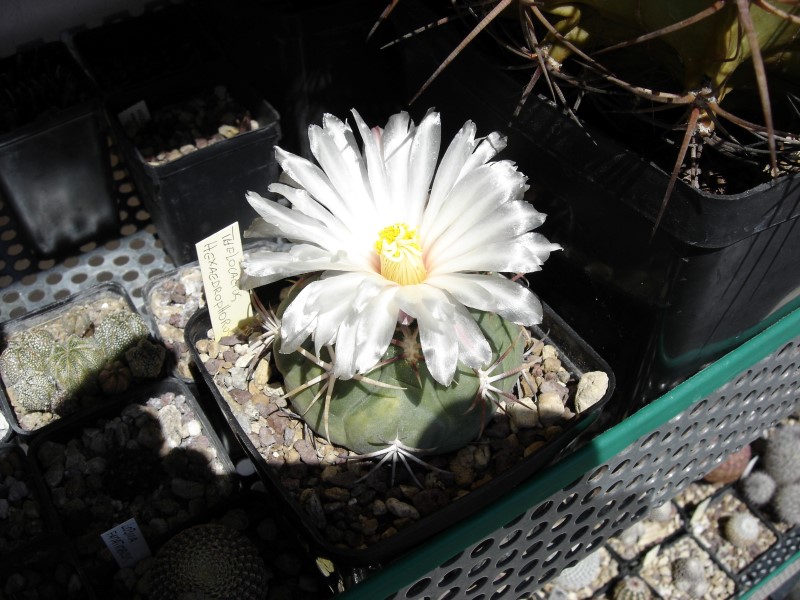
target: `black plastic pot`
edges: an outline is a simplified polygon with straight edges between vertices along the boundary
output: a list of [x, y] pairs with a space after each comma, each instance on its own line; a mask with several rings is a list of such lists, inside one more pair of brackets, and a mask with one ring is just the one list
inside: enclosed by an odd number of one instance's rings
[[[496, 56], [473, 44], [451, 63], [419, 99], [411, 111], [422, 113], [431, 105], [442, 111], [446, 140], [468, 119], [475, 121], [479, 132], [498, 130], [508, 134], [508, 146], [499, 157], [514, 161], [529, 178], [531, 201], [549, 218], [539, 231], [563, 246], [530, 280], [532, 286], [608, 360], [617, 375], [619, 392], [633, 408], [651, 401], [800, 305], [800, 222], [800, 175], [788, 175], [736, 195], [716, 195], [700, 191], [678, 181], [655, 235], [654, 225], [670, 175], [591, 123], [578, 124], [554, 103], [532, 94], [518, 118], [509, 123], [525, 84], [501, 68]], [[418, 81], [410, 82], [409, 98], [463, 37], [451, 29], [441, 28], [415, 37], [406, 43], [406, 72], [419, 74]], [[410, 3], [404, 12], [401, 2], [394, 25], [406, 32], [433, 18], [419, 3]]]
[[[178, 265], [197, 260], [195, 244], [233, 222], [239, 222], [241, 227], [248, 227], [255, 215], [244, 197], [250, 190], [269, 197], [267, 187], [279, 177], [273, 148], [280, 138], [279, 116], [272, 106], [241, 81], [234, 78], [223, 69], [215, 73], [207, 73], [201, 78], [174, 79], [168, 84], [155, 83], [132, 92], [116, 95], [107, 101], [109, 116], [119, 146], [145, 207], [149, 211], [165, 250]], [[234, 100], [246, 108], [259, 127], [197, 150], [164, 164], [154, 165], [148, 162], [126, 132], [118, 116], [119, 112], [142, 100], [146, 102], [152, 114], [165, 107], [183, 103], [218, 86], [224, 86]]]
[[[119, 568], [110, 552], [105, 548], [99, 535], [134, 517], [151, 552], [175, 533], [189, 525], [202, 522], [239, 492], [233, 465], [219, 438], [189, 388], [179, 380], [168, 378], [140, 388], [74, 420], [61, 422], [31, 442], [29, 453], [45, 477], [47, 492], [56, 513], [59, 527], [71, 542], [81, 566], [95, 590], [105, 596], [112, 587], [112, 578]], [[158, 415], [162, 406], [176, 405], [179, 396], [185, 398], [180, 418], [182, 426], [194, 419], [200, 424], [200, 433], [185, 437], [196, 441], [192, 443], [173, 445]], [[68, 489], [89, 479], [83, 491], [88, 497], [83, 504], [73, 502]], [[206, 488], [202, 494], [189, 496], [178, 490], [178, 479], [186, 481], [185, 489], [190, 491], [201, 484]], [[47, 480], [48, 472], [59, 470], [59, 460], [70, 464], [59, 479]], [[53, 445], [69, 447], [70, 451], [60, 458]], [[101, 471], [94, 469], [90, 463], [96, 457], [103, 458]], [[119, 419], [123, 415], [138, 428], [138, 435], [132, 436], [133, 426]], [[162, 400], [168, 395], [176, 397], [171, 401]], [[102, 504], [108, 504], [105, 511], [99, 509]]]
[[198, 311], [190, 320], [186, 328], [186, 340], [199, 370], [244, 449], [251, 458], [262, 478], [287, 509], [289, 516], [307, 539], [316, 553], [332, 561], [340, 574], [347, 580], [349, 569], [371, 567], [387, 563], [468, 516], [491, 504], [495, 500], [561, 456], [596, 419], [613, 394], [615, 383], [614, 374], [605, 362], [549, 307], [544, 306], [544, 323], [531, 329], [533, 335], [546, 340], [555, 347], [567, 371], [577, 377], [589, 371], [605, 371], [609, 376], [609, 386], [604, 396], [598, 402], [563, 425], [563, 430], [548, 441], [534, 453], [502, 472], [495, 475], [493, 479], [444, 507], [400, 530], [392, 536], [361, 549], [340, 547], [326, 540], [322, 532], [292, 494], [283, 486], [276, 467], [270, 465], [259, 453], [242, 424], [250, 418], [246, 415], [237, 414], [237, 410], [215, 384], [213, 376], [204, 367], [197, 348], [197, 342], [206, 338], [211, 325], [207, 309]]
[[89, 240], [95, 241], [118, 232], [119, 219], [108, 151], [107, 132], [101, 104], [94, 95], [91, 84], [62, 42], [53, 42], [22, 51], [0, 61], [0, 80], [7, 93], [0, 103], [0, 193], [9, 204], [31, 249], [41, 256], [59, 255]]
[[[53, 325], [70, 313], [74, 315], [80, 312], [89, 317], [94, 328], [108, 313], [118, 310], [139, 314], [126, 290], [119, 284], [113, 282], [97, 285], [31, 312], [23, 316], [0, 324], [0, 344], [5, 350], [10, 339], [23, 332], [40, 328], [48, 330], [54, 327], [58, 330], [64, 329]], [[52, 415], [52, 419], [36, 427], [30, 426], [24, 422], [24, 415], [30, 411], [22, 409], [11, 397], [5, 375], [0, 369], [0, 406], [13, 431], [19, 438], [27, 441], [55, 427], [62, 421], [72, 421], [106, 403], [114, 402], [115, 398], [96, 389], [80, 389], [64, 403], [64, 409]], [[132, 387], [146, 383], [149, 379], [133, 378], [131, 383]], [[154, 339], [151, 332], [149, 338]]]

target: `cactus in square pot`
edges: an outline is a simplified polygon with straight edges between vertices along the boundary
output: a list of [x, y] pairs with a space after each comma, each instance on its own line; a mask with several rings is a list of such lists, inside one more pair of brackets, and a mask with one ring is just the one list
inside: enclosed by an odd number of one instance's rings
[[295, 243], [287, 252], [257, 250], [245, 253], [241, 286], [250, 289], [298, 277], [279, 306], [274, 324], [274, 358], [293, 410], [318, 434], [360, 455], [411, 458], [455, 450], [476, 439], [502, 400], [512, 404], [517, 398], [512, 391], [524, 368], [530, 339], [523, 327], [541, 323], [542, 307], [536, 296], [512, 274], [534, 273], [558, 246], [533, 231], [545, 218], [524, 199], [527, 178], [508, 160], [492, 161], [506, 142], [497, 132], [477, 139], [475, 124], [466, 122], [439, 160], [441, 115], [430, 110], [417, 126], [405, 112], [391, 116], [385, 128], [370, 129], [355, 110], [352, 119], [363, 143], [360, 147], [349, 124], [328, 114], [322, 125], [309, 127], [310, 146], [319, 165], [278, 148], [275, 155], [291, 183], [274, 183], [269, 190], [289, 201], [291, 207], [249, 192], [247, 199], [260, 216], [245, 233], [245, 237], [282, 237]]

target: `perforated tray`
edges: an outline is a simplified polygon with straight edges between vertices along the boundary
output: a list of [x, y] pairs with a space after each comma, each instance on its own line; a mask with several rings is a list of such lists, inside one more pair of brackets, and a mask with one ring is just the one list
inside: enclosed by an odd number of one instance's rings
[[[800, 311], [796, 311], [594, 440], [556, 465], [543, 472], [489, 508], [431, 540], [428, 544], [340, 594], [340, 598], [390, 598], [527, 598], [566, 567], [572, 565], [639, 520], [656, 504], [673, 496], [796, 409], [800, 392]], [[797, 556], [797, 537], [793, 534], [760, 562], [760, 575], [766, 578], [787, 558]], [[741, 591], [747, 595], [747, 581]]]

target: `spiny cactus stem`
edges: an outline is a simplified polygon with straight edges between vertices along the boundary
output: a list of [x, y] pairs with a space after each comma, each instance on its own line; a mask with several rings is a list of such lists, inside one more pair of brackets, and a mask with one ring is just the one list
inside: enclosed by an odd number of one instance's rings
[[[325, 436], [330, 444], [329, 425], [329, 411], [335, 384], [337, 378], [333, 371], [333, 365], [335, 361], [335, 352], [332, 346], [325, 346], [332, 358], [331, 362], [324, 361], [309, 352], [302, 347], [298, 348], [297, 352], [320, 368], [324, 370], [324, 373], [285, 393], [281, 399], [287, 399], [324, 380], [325, 382], [316, 394], [302, 416], [307, 413], [325, 393], [323, 412], [323, 421], [325, 429]], [[353, 379], [362, 383], [370, 384], [380, 388], [403, 390], [403, 387], [390, 384], [369, 378], [363, 375], [355, 374]], [[378, 363], [369, 370], [377, 368], [382, 365]]]
[[[392, 462], [391, 485], [394, 485], [397, 461], [400, 460], [417, 486], [421, 488], [423, 487], [413, 472], [411, 466], [408, 462], [408, 459], [432, 471], [445, 475], [452, 475], [449, 471], [441, 469], [422, 460], [413, 453], [422, 453], [423, 450], [404, 445], [399, 439], [395, 439], [389, 446], [380, 450], [373, 452], [350, 457], [349, 460], [358, 461], [371, 459], [381, 457], [381, 459], [368, 473], [357, 480], [357, 484], [363, 481], [390, 459]], [[437, 448], [427, 449], [427, 452], [433, 452]]]

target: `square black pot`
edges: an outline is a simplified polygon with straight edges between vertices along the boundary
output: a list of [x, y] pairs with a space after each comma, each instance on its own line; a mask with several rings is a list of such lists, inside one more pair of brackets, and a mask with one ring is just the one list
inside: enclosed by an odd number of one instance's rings
[[96, 240], [118, 233], [119, 220], [108, 149], [108, 135], [101, 105], [85, 75], [63, 42], [52, 42], [21, 51], [0, 61], [0, 80], [6, 91], [0, 103], [0, 193], [9, 204], [30, 247], [39, 255], [45, 257], [60, 255], [90, 240]]

